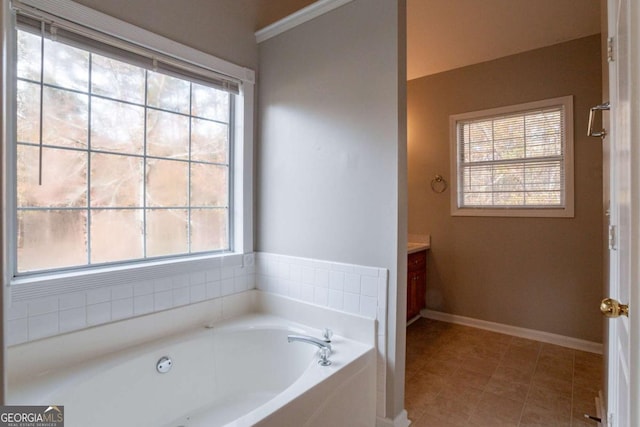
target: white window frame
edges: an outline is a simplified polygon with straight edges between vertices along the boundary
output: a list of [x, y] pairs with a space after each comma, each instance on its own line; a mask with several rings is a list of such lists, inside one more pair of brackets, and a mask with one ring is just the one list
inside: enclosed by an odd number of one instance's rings
[[[574, 217], [574, 140], [573, 117], [573, 95], [496, 108], [453, 115], [449, 118], [450, 134], [451, 200], [451, 216], [483, 216], [506, 217], [549, 217], [570, 218]], [[459, 206], [459, 198], [460, 154], [459, 150], [458, 131], [459, 123], [471, 120], [496, 118], [502, 116], [524, 113], [534, 110], [562, 106], [564, 113], [564, 190], [565, 202], [563, 207], [492, 207], [484, 208]]]
[[16, 254], [16, 180], [15, 113], [16, 77], [12, 58], [15, 58], [15, 38], [16, 20], [9, 1], [2, 0], [2, 30], [4, 63], [2, 107], [5, 119], [2, 132], [3, 142], [3, 200], [5, 208], [3, 212], [3, 282], [12, 286], [12, 294], [16, 296], [23, 294], [34, 298], [113, 285], [121, 283], [156, 279], [171, 274], [184, 274], [211, 269], [212, 265], [236, 265], [243, 263], [243, 255], [253, 253], [253, 149], [255, 72], [127, 23], [69, 0], [21, 0], [22, 4], [39, 9], [44, 12], [122, 39], [147, 49], [158, 51], [182, 61], [200, 66], [229, 77], [240, 82], [240, 94], [235, 96], [232, 165], [232, 176], [233, 184], [230, 196], [232, 200], [230, 216], [232, 230], [230, 230], [232, 252], [217, 254], [200, 254], [151, 261], [143, 260], [101, 267], [88, 267], [80, 269], [14, 277], [17, 263]]

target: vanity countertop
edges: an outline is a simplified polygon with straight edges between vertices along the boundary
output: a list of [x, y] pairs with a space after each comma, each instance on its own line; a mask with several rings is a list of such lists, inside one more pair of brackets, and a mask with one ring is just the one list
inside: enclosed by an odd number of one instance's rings
[[410, 242], [408, 242], [407, 247], [407, 253], [410, 254], [421, 251], [430, 249], [430, 243]]

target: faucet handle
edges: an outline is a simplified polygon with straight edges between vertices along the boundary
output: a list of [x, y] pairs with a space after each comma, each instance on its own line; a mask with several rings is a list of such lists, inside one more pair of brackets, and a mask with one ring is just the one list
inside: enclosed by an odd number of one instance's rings
[[318, 360], [318, 364], [322, 366], [327, 366], [331, 365], [331, 360], [330, 362], [329, 358], [331, 354], [331, 349], [327, 347], [324, 347], [319, 349], [319, 355], [320, 359]]
[[323, 337], [324, 341], [330, 343], [333, 335], [333, 331], [332, 330], [328, 328], [324, 328], [323, 333]]

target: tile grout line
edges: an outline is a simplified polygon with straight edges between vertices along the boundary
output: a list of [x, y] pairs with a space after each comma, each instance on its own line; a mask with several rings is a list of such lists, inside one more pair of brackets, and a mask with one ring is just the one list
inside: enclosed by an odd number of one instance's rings
[[522, 418], [524, 414], [531, 391], [533, 380], [533, 378], [537, 369], [540, 357], [542, 350], [542, 346], [540, 346], [536, 357], [536, 361], [534, 365], [533, 372], [530, 380], [528, 384], [527, 392], [518, 422], [518, 426], [521, 426], [522, 420]]
[[573, 351], [572, 352], [572, 371], [571, 394], [571, 398], [569, 426], [573, 426], [574, 422], [573, 412], [574, 408], [575, 400], [575, 360], [576, 354], [575, 350]]
[[488, 392], [488, 386], [497, 371], [498, 367], [499, 367], [506, 356], [507, 352], [510, 347], [514, 337], [510, 337], [510, 341], [508, 346], [507, 346], [505, 351], [502, 353], [498, 362], [489, 378], [489, 380], [483, 387], [482, 392], [480, 396], [478, 404], [474, 407], [469, 416], [466, 423], [470, 422], [473, 416], [476, 412], [478, 408], [479, 403]]

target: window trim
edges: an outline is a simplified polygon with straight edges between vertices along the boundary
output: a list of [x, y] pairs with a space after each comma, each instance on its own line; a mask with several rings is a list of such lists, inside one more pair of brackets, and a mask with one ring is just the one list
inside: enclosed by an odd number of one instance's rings
[[[253, 252], [253, 143], [255, 72], [166, 38], [69, 0], [20, 0], [23, 4], [37, 8], [66, 20], [95, 29], [126, 40], [145, 48], [162, 52], [172, 57], [210, 69], [240, 81], [240, 93], [236, 95], [232, 115], [234, 119], [230, 132], [235, 140], [230, 158], [231, 173], [230, 206], [230, 234], [232, 253], [182, 255], [161, 260], [150, 260], [130, 261], [108, 266], [87, 267], [81, 269], [14, 277], [16, 266], [16, 188], [16, 149], [13, 143], [16, 137], [15, 121], [16, 85], [15, 66], [4, 66], [2, 107], [4, 111], [3, 146], [3, 198], [5, 209], [3, 214], [3, 279], [5, 284], [11, 285], [14, 297], [21, 296], [40, 297], [122, 283], [123, 273], [136, 280], [147, 280], [165, 276], [167, 267], [177, 272], [189, 273], [214, 268], [221, 263], [237, 264], [242, 255]], [[6, 0], [3, 4], [3, 40], [4, 58], [9, 58], [8, 64], [15, 64], [15, 43], [16, 15]]]
[[[452, 216], [497, 217], [543, 217], [574, 218], [574, 150], [573, 95], [560, 97], [513, 105], [452, 115], [449, 118], [451, 195], [450, 207]], [[459, 192], [459, 166], [460, 160], [458, 134], [458, 122], [475, 119], [488, 118], [527, 112], [533, 110], [561, 106], [564, 112], [564, 124], [565, 148], [564, 158], [565, 176], [564, 187], [565, 203], [563, 208], [551, 207], [526, 207], [482, 208], [460, 207], [458, 198]]]

